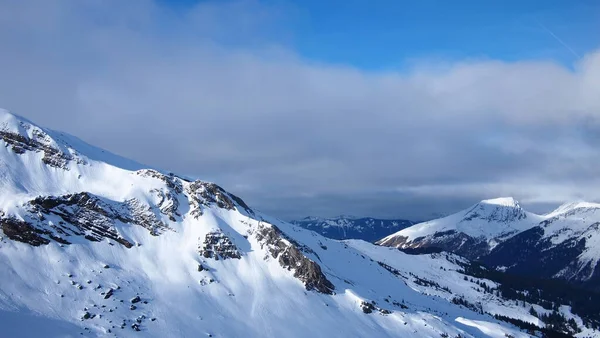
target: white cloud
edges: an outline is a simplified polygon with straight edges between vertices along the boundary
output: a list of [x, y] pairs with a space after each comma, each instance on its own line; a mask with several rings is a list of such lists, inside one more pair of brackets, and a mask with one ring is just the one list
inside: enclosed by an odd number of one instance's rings
[[41, 124], [70, 132], [92, 143], [149, 164], [219, 182], [227, 188], [236, 189], [255, 206], [288, 217], [314, 213], [329, 214], [341, 213], [382, 215], [429, 214], [442, 206], [473, 202], [473, 198], [513, 195], [532, 201], [554, 202], [575, 196], [598, 200], [600, 196], [585, 180], [594, 180], [600, 159], [595, 135], [600, 105], [600, 52], [590, 53], [572, 68], [549, 61], [505, 62], [491, 59], [449, 63], [440, 67], [417, 63], [407, 72], [371, 72], [340, 65], [310, 62], [295, 53], [285, 42], [285, 8], [265, 7], [254, 2], [210, 3], [186, 10], [168, 10], [150, 1], [37, 1], [34, 7], [15, 0], [0, 0], [0, 75], [0, 104]]

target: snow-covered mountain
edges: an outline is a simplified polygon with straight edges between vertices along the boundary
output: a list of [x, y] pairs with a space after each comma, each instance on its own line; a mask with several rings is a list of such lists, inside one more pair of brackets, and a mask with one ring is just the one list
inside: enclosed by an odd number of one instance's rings
[[[542, 304], [538, 298], [527, 298], [528, 291], [513, 292], [483, 275], [466, 260], [452, 254], [412, 256], [390, 248], [380, 247], [361, 241], [337, 241], [260, 213], [217, 185], [202, 181], [192, 181], [143, 166], [91, 146], [71, 136], [38, 127], [25, 119], [0, 111], [0, 292], [0, 336], [7, 337], [337, 337], [530, 337], [523, 328], [551, 326], [557, 316], [571, 326], [558, 329], [583, 337], [599, 333], [593, 329], [595, 319], [574, 307], [562, 306], [570, 300], [552, 296]], [[591, 303], [597, 300], [591, 296], [581, 298]]]
[[316, 232], [328, 238], [344, 240], [345, 239], [358, 239], [370, 242], [373, 242], [414, 224], [412, 221], [400, 219], [391, 220], [366, 217], [361, 218], [342, 215], [342, 216], [331, 218], [307, 217], [300, 220], [291, 221], [291, 223]]
[[456, 253], [468, 258], [482, 261], [489, 265], [509, 272], [547, 278], [560, 278], [594, 287], [600, 279], [600, 273], [596, 269], [600, 254], [600, 204], [584, 202], [568, 203], [545, 215], [539, 215], [523, 210], [517, 201], [512, 198], [499, 198], [479, 202], [470, 208], [444, 218], [418, 224], [381, 239], [378, 244], [416, 252], [442, 250]]

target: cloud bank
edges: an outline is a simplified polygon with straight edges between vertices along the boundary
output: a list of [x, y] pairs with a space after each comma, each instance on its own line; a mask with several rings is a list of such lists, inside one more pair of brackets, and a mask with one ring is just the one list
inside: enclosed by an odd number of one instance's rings
[[260, 209], [288, 219], [310, 215], [350, 214], [421, 219], [457, 210], [483, 198], [511, 195], [534, 208], [576, 199], [600, 200], [598, 169], [600, 165], [600, 51], [588, 53], [574, 65], [567, 66], [543, 60], [508, 63], [491, 59], [441, 63], [417, 62], [407, 71], [367, 71], [344, 65], [317, 63], [301, 58], [286, 39], [286, 14], [291, 9], [250, 2], [207, 3], [174, 9], [148, 0], [32, 1], [0, 0], [0, 105], [46, 126], [74, 134], [89, 142], [144, 163], [219, 183]]

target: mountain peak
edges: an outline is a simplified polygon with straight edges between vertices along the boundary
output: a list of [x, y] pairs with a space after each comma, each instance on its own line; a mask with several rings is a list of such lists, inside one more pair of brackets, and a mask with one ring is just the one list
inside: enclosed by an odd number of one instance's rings
[[556, 209], [545, 216], [551, 217], [572, 212], [576, 210], [581, 210], [600, 209], [600, 204], [591, 202], [581, 201], [576, 201], [572, 202], [568, 202], [561, 205]]
[[488, 199], [480, 201], [479, 204], [483, 204], [500, 206], [509, 207], [516, 207], [520, 208], [520, 206], [517, 200], [516, 200], [512, 197], [499, 197], [501, 198]]
[[499, 198], [483, 200], [467, 210], [462, 221], [484, 220], [490, 222], [507, 223], [527, 218], [527, 214], [513, 197], [504, 197]]

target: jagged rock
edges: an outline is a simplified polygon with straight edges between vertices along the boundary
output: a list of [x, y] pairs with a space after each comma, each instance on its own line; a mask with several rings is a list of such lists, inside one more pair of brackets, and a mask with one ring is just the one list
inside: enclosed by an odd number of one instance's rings
[[131, 326], [132, 329], [136, 331], [141, 331], [141, 330], [138, 323], [133, 323]]
[[138, 308], [136, 306], [132, 304], [130, 307], [130, 310], [135, 310]]
[[104, 299], [108, 299], [113, 295], [114, 291], [114, 289], [110, 288], [106, 293], [104, 296]]
[[360, 306], [361, 306], [363, 312], [367, 314], [372, 313], [376, 308], [374, 304], [370, 302], [362, 301]]
[[[173, 230], [158, 218], [150, 206], [135, 199], [130, 199], [124, 202], [108, 201], [87, 192], [78, 193], [59, 196], [41, 196], [34, 199], [25, 204], [28, 214], [21, 220], [11, 217], [0, 217], [0, 224], [3, 231], [9, 238], [31, 244], [36, 246], [48, 244], [52, 240], [64, 244], [71, 244], [67, 239], [72, 236], [81, 236], [91, 241], [102, 241], [105, 237], [130, 248], [134, 245], [121, 236], [116, 229], [116, 222], [134, 224], [148, 229], [152, 235], [159, 235], [165, 231]], [[46, 218], [51, 215], [59, 216], [61, 220], [57, 223], [47, 222]]]
[[[27, 151], [40, 152], [44, 152], [44, 157], [42, 158], [42, 162], [50, 166], [66, 170], [70, 170], [67, 166], [68, 162], [75, 159], [75, 157], [60, 150], [54, 147], [50, 143], [51, 140], [49, 136], [39, 129], [34, 129], [32, 138], [27, 137], [20, 134], [4, 130], [0, 130], [0, 136], [11, 148], [16, 154], [23, 154]], [[21, 122], [21, 126], [26, 129], [31, 127]], [[77, 162], [82, 162], [79, 158]]]
[[190, 201], [193, 207], [190, 214], [196, 218], [202, 215], [202, 206], [209, 206], [215, 204], [220, 208], [231, 210], [236, 209], [236, 204], [245, 210], [248, 214], [255, 214], [246, 204], [243, 200], [236, 196], [227, 192], [219, 186], [213, 183], [198, 180], [191, 183], [187, 188], [187, 192], [190, 197]]
[[91, 318], [92, 314], [87, 311], [85, 311], [81, 318], [82, 320], [86, 320]]
[[[150, 206], [141, 202], [136, 199], [128, 199], [124, 204], [131, 218], [129, 222], [132, 223], [137, 224], [149, 230], [150, 234], [157, 236], [163, 233], [168, 230], [172, 230], [168, 225], [158, 218]], [[141, 246], [141, 244], [136, 242], [137, 246]]]
[[220, 258], [223, 259], [233, 258], [234, 259], [240, 259], [241, 255], [237, 248], [228, 237], [220, 231], [214, 231], [206, 234], [204, 241], [201, 245], [199, 249], [200, 255], [206, 258], [213, 258], [217, 260]]
[[129, 301], [133, 304], [137, 303], [141, 301], [141, 298], [138, 296], [136, 296]]
[[[54, 237], [60, 238], [64, 244], [71, 244], [61, 237], [82, 236], [91, 241], [99, 241], [104, 238], [109, 238], [128, 247], [133, 246], [130, 242], [120, 236], [117, 232], [114, 224], [116, 220], [124, 222], [128, 222], [129, 218], [125, 217], [126, 213], [117, 211], [110, 205], [98, 197], [86, 192], [57, 196], [41, 196], [34, 199], [27, 203], [27, 206], [32, 215], [30, 222], [38, 228], [46, 228], [45, 230], [54, 234]], [[38, 219], [33, 215], [57, 215], [63, 220], [57, 224], [47, 225]], [[58, 241], [56, 238], [51, 238]]]
[[197, 267], [198, 272], [204, 271], [205, 269], [202, 264], [198, 264], [198, 269]]
[[175, 216], [181, 216], [178, 210], [179, 206], [179, 200], [177, 195], [182, 193], [184, 189], [180, 178], [173, 175], [165, 175], [155, 170], [147, 169], [137, 171], [137, 174], [141, 176], [156, 178], [166, 183], [167, 188], [166, 190], [160, 189], [154, 189], [151, 191], [158, 196], [160, 200], [157, 205], [161, 213], [168, 216], [171, 221], [176, 221]]
[[33, 226], [23, 221], [18, 220], [15, 218], [1, 218], [0, 224], [4, 233], [8, 238], [35, 246], [45, 245], [50, 243], [51, 241], [41, 235], [50, 236], [51, 232], [33, 227]]
[[303, 282], [307, 290], [313, 290], [326, 294], [333, 294], [335, 287], [324, 275], [319, 265], [305, 256], [298, 248], [299, 244], [291, 241], [282, 233], [280, 229], [273, 225], [262, 223], [257, 227], [256, 237], [262, 247], [266, 247], [273, 258], [277, 259], [281, 266], [289, 270], [294, 270], [294, 277]]

